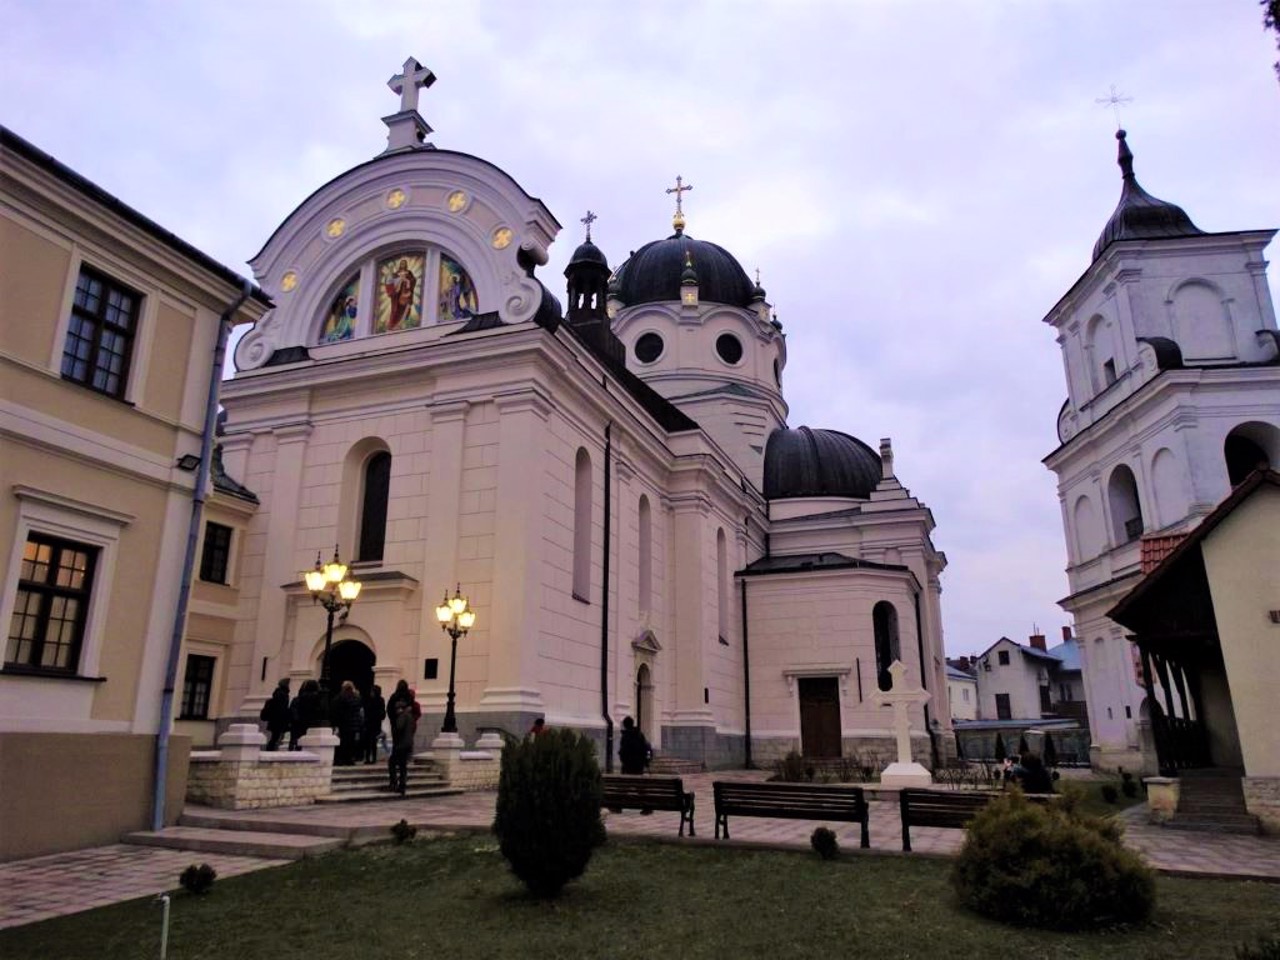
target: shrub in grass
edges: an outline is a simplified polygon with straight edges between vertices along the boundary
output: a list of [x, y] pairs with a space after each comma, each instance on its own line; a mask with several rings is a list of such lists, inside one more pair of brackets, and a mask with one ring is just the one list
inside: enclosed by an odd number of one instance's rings
[[592, 742], [569, 729], [551, 729], [539, 736], [506, 745], [503, 749], [494, 828], [502, 853], [517, 876], [535, 896], [552, 897], [585, 871], [595, 847], [604, 842], [605, 834], [600, 814], [601, 777]]
[[186, 868], [180, 876], [179, 881], [182, 887], [192, 894], [204, 894], [211, 888], [217, 876], [216, 870], [207, 863], [197, 865], [193, 863]]
[[1121, 791], [1126, 798], [1135, 798], [1138, 792], [1138, 782], [1127, 772], [1122, 774]]
[[1003, 922], [1055, 929], [1078, 929], [1102, 923], [1128, 923], [1144, 920], [1154, 907], [1155, 889], [1152, 873], [1135, 854], [1120, 845], [1121, 828], [1112, 821], [1091, 818], [1051, 805], [1032, 804], [1017, 790], [993, 801], [971, 821], [963, 848], [953, 868], [951, 880], [962, 904], [978, 913]]
[[1101, 795], [1104, 801], [1109, 804], [1115, 804], [1118, 799], [1118, 792], [1116, 787], [1111, 784], [1103, 784], [1101, 787]]
[[783, 758], [775, 762], [775, 774], [773, 779], [785, 782], [803, 782], [807, 780], [812, 780], [814, 773], [813, 768], [807, 765], [803, 757], [799, 752], [791, 751]]
[[1235, 951], [1235, 960], [1280, 960], [1280, 935], [1273, 935], [1252, 943], [1238, 946]]
[[825, 827], [817, 827], [811, 835], [811, 846], [823, 860], [834, 860], [839, 854], [839, 846], [837, 837], [834, 831]]
[[394, 839], [397, 844], [403, 844], [413, 840], [417, 832], [417, 827], [408, 823], [406, 819], [403, 818], [391, 827], [390, 831]]

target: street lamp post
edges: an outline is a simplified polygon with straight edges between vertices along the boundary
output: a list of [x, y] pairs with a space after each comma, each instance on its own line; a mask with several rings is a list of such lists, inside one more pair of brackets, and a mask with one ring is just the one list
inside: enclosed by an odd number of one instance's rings
[[330, 696], [330, 657], [335, 615], [340, 610], [344, 610], [344, 616], [360, 593], [362, 585], [358, 580], [347, 578], [348, 566], [341, 562], [336, 544], [333, 558], [328, 564], [322, 564], [319, 552], [315, 567], [303, 574], [306, 585], [313, 598], [313, 603], [320, 602], [327, 612], [327, 626], [321, 666], [320, 685], [327, 718]]
[[476, 613], [470, 609], [466, 596], [461, 595], [459, 583], [453, 597], [449, 597], [446, 590], [442, 604], [436, 608], [436, 614], [441, 627], [451, 638], [451, 650], [446, 711], [441, 729], [441, 733], [457, 733], [455, 709], [455, 674], [457, 643], [459, 638], [465, 636], [476, 621]]

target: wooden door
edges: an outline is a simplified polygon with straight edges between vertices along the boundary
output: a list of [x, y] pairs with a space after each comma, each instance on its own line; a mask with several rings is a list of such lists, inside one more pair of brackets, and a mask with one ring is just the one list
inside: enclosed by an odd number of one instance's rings
[[820, 677], [816, 678], [802, 678], [798, 680], [799, 688], [802, 752], [805, 757], [818, 758], [839, 758], [841, 754], [841, 731], [839, 697], [836, 677]]

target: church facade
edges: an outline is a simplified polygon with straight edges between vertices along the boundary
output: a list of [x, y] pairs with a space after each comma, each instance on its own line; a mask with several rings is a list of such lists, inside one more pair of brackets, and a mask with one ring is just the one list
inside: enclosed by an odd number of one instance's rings
[[[1139, 185], [1124, 130], [1118, 132], [1122, 197], [1094, 247], [1091, 265], [1045, 317], [1061, 348], [1069, 395], [1058, 415], [1059, 446], [1043, 461], [1056, 474], [1067, 545], [1070, 594], [1060, 604], [1073, 615], [1083, 663], [1095, 765], [1151, 771], [1157, 769], [1151, 710], [1140, 657], [1126, 629], [1106, 615], [1160, 557], [1161, 544], [1192, 530], [1256, 468], [1280, 465], [1280, 341], [1263, 255], [1276, 230], [1202, 231], [1180, 207], [1151, 196]], [[1162, 668], [1153, 679], [1157, 703], [1188, 704], [1186, 683], [1205, 684], [1191, 699], [1211, 703], [1231, 702], [1219, 669], [1205, 671], [1201, 679], [1172, 677]], [[1229, 765], [1239, 754], [1239, 744], [1221, 743], [1218, 758]]]
[[[282, 223], [250, 264], [275, 306], [238, 342], [235, 376], [223, 385], [222, 467], [259, 501], [232, 528], [237, 603], [229, 636], [221, 639], [218, 717], [254, 716], [279, 677], [315, 678], [327, 657], [332, 680], [390, 688], [406, 679], [423, 705], [422, 743], [435, 736], [453, 683], [459, 732], [469, 740], [488, 727], [520, 734], [538, 717], [591, 734], [608, 757], [620, 719], [632, 714], [660, 753], [716, 766], [763, 763], [795, 749], [818, 758], [894, 752], [889, 713], [875, 700], [897, 658], [936, 700], [913, 711], [913, 749], [925, 760], [948, 729], [939, 581], [946, 557], [931, 544], [932, 513], [898, 481], [889, 440], [873, 447], [840, 431], [788, 427], [783, 385], [787, 342], [765, 295], [728, 250], [688, 233], [677, 178], [673, 229], [613, 268], [587, 232], [565, 271], [565, 306], [536, 273], [561, 228], [556, 216], [505, 172], [481, 158], [430, 146], [416, 98], [435, 78], [411, 59], [391, 82], [402, 108], [390, 117], [387, 150], [317, 189]], [[326, 611], [313, 602], [299, 575], [336, 547], [363, 589], [326, 644]], [[442, 594], [466, 595], [477, 623], [457, 644], [455, 664], [434, 612]]]

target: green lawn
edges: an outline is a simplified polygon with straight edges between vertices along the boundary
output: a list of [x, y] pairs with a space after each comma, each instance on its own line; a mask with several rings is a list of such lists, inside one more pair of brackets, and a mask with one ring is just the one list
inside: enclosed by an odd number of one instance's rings
[[[1003, 927], [958, 910], [947, 883], [949, 860], [852, 854], [827, 864], [812, 854], [615, 841], [599, 851], [586, 875], [555, 902], [532, 901], [509, 873], [491, 837], [467, 836], [342, 851], [290, 866], [220, 881], [202, 898], [179, 892], [173, 900], [169, 957], [175, 960], [333, 958], [372, 960], [386, 958], [611, 958], [804, 958], [866, 955], [878, 958], [1115, 958], [1124, 960], [1233, 957], [1234, 945], [1266, 932], [1280, 932], [1280, 884], [1160, 879], [1158, 909], [1152, 922], [1137, 929], [1066, 935]], [[158, 957], [160, 908], [149, 898], [0, 933], [0, 958], [121, 959]]]

